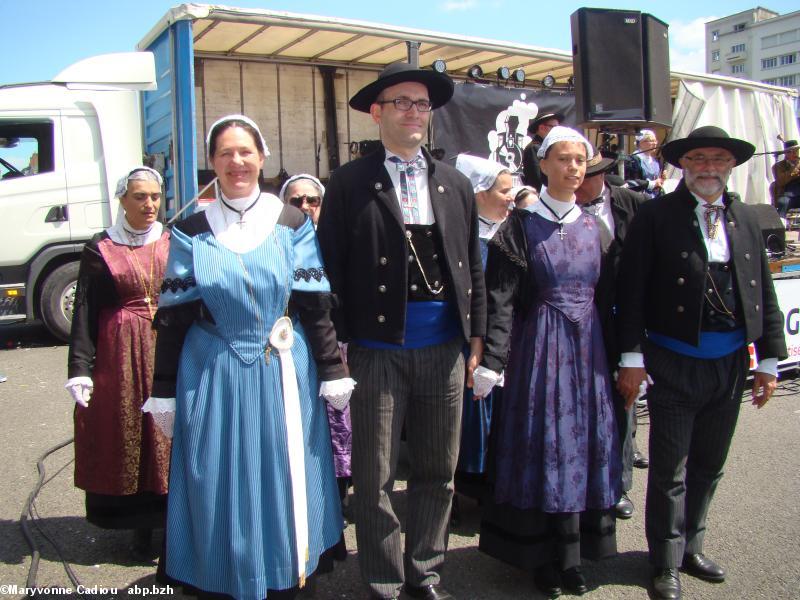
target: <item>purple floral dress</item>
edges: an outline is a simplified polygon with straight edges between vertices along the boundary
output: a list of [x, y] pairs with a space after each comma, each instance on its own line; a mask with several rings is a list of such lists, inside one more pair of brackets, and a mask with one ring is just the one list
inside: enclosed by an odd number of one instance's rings
[[562, 239], [557, 233], [557, 224], [536, 214], [525, 220], [530, 276], [534, 278], [538, 294], [525, 313], [516, 315], [512, 330], [503, 401], [496, 409], [495, 503], [508, 503], [519, 509], [533, 509], [549, 513], [577, 513], [589, 509], [607, 509], [615, 504], [620, 494], [620, 470], [619, 447], [600, 321], [594, 303], [594, 288], [600, 272], [599, 234], [593, 218], [587, 214], [564, 226], [566, 236]]

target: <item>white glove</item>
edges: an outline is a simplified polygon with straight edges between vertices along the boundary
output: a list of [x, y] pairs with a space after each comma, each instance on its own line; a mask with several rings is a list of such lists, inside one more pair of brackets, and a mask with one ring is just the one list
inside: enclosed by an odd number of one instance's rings
[[142, 412], [151, 414], [156, 425], [159, 429], [167, 438], [172, 439], [173, 435], [176, 404], [176, 398], [166, 398], [150, 397], [141, 408]]
[[638, 394], [635, 401], [639, 401], [647, 392], [648, 387], [654, 383], [648, 373], [646, 379], [641, 382], [639, 389]]
[[87, 409], [93, 389], [93, 382], [90, 377], [82, 376], [70, 378], [65, 385], [65, 389], [67, 389], [75, 403]]
[[349, 377], [339, 379], [330, 381], [323, 381], [320, 386], [320, 390], [319, 394], [334, 408], [341, 411], [346, 407], [351, 396], [356, 383], [353, 379]]
[[495, 372], [485, 367], [479, 365], [473, 372], [473, 396], [477, 398], [482, 398], [487, 396], [496, 384], [497, 385], [501, 381], [502, 375]]

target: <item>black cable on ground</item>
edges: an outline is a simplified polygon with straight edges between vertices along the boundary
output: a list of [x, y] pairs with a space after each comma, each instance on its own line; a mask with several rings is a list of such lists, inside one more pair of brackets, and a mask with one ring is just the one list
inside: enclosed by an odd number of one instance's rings
[[[36, 581], [41, 553], [30, 529], [29, 521], [33, 522], [40, 534], [52, 545], [59, 557], [70, 580], [77, 590], [80, 581], [64, 558], [60, 549], [54, 541], [37, 522], [39, 519], [38, 512], [35, 507], [35, 501], [40, 491], [45, 484], [46, 472], [44, 462], [47, 457], [72, 443], [75, 438], [69, 438], [44, 452], [37, 461], [38, 479], [26, 502], [20, 517], [20, 525], [23, 535], [31, 551], [31, 563], [26, 583], [26, 587], [30, 589], [36, 588]], [[52, 478], [47, 480], [48, 483]]]

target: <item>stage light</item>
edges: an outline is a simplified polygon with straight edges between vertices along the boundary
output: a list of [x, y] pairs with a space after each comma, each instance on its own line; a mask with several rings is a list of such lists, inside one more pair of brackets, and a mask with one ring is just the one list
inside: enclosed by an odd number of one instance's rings
[[521, 84], [525, 82], [526, 76], [524, 70], [520, 69], [516, 69], [512, 72], [511, 77], [515, 82]]
[[545, 88], [549, 89], [553, 88], [556, 82], [555, 78], [550, 74], [547, 74], [541, 81], [541, 85]]
[[447, 70], [446, 62], [442, 59], [438, 59], [433, 62], [431, 66], [432, 70], [436, 72], [442, 74], [446, 74]]
[[480, 65], [472, 65], [467, 71], [467, 76], [470, 78], [475, 80], [483, 78], [483, 71]]
[[497, 69], [496, 75], [499, 80], [507, 81], [511, 77], [510, 70], [507, 66], [502, 66]]

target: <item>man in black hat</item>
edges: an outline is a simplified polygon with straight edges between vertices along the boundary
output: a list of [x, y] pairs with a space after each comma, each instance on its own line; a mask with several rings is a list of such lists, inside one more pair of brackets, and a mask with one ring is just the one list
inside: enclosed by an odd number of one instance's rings
[[774, 204], [780, 215], [785, 217], [789, 209], [800, 208], [800, 146], [796, 140], [786, 140], [784, 144], [784, 159], [775, 163], [772, 168], [774, 179]]
[[680, 598], [679, 566], [688, 574], [714, 582], [724, 581], [724, 569], [703, 554], [707, 512], [722, 471], [735, 427], [749, 364], [747, 345], [753, 341], [759, 361], [753, 384], [753, 405], [762, 408], [776, 387], [777, 361], [787, 355], [783, 326], [756, 213], [725, 187], [733, 167], [747, 161], [756, 150], [751, 143], [730, 137], [720, 128], [706, 125], [662, 148], [664, 160], [683, 170], [683, 178], [674, 192], [647, 202], [640, 208], [626, 239], [619, 275], [618, 329], [623, 368], [619, 370], [618, 388], [630, 406], [649, 375], [650, 457], [645, 520], [655, 597], [669, 599]]
[[522, 179], [524, 184], [534, 187], [539, 193], [543, 184], [546, 185], [546, 176], [541, 171], [539, 167], [539, 159], [537, 155], [539, 149], [545, 137], [553, 127], [557, 126], [563, 122], [564, 116], [559, 113], [547, 113], [540, 115], [529, 124], [527, 131], [532, 138], [531, 142], [527, 145], [523, 151], [522, 162]]
[[[340, 167], [330, 177], [317, 230], [331, 286], [340, 303], [333, 316], [339, 339], [348, 342], [348, 365], [358, 384], [350, 402], [353, 433], [352, 469], [355, 494], [355, 520], [361, 572], [373, 598], [396, 598], [401, 587], [409, 597], [433, 600], [453, 598], [438, 584], [447, 544], [449, 515], [453, 492], [453, 477], [458, 457], [465, 364], [462, 348], [469, 341], [472, 354], [466, 362], [467, 379], [482, 356], [482, 340], [486, 327], [486, 301], [474, 195], [469, 179], [448, 165], [433, 159], [422, 146], [432, 110], [450, 100], [454, 85], [448, 76], [397, 63], [387, 66], [376, 81], [361, 89], [350, 101], [351, 108], [368, 113], [379, 127], [382, 144], [378, 151]], [[409, 454], [408, 507], [404, 553], [400, 525], [390, 499], [398, 459], [401, 430], [404, 424]]]
[[[576, 201], [599, 222], [602, 257], [600, 276], [595, 291], [595, 301], [600, 316], [609, 370], [612, 374], [617, 370], [620, 354], [617, 345], [616, 329], [614, 319], [616, 308], [617, 277], [622, 250], [629, 227], [640, 206], [648, 199], [643, 194], [606, 182], [606, 176], [616, 164], [615, 159], [604, 157], [598, 151], [587, 163], [586, 174], [582, 184], [576, 191]], [[647, 467], [647, 459], [638, 453], [635, 441], [636, 423], [635, 406], [626, 411], [626, 400], [615, 389], [614, 394], [614, 406], [622, 453], [622, 496], [615, 507], [617, 517], [623, 519], [631, 518], [635, 508], [627, 493], [632, 487], [633, 468], [638, 454], [638, 465]]]

